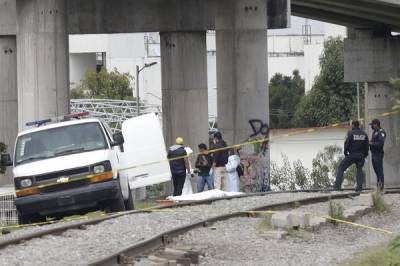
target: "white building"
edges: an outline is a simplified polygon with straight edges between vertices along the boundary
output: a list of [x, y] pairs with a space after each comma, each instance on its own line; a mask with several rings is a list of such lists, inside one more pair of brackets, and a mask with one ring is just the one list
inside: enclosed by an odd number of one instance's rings
[[[135, 77], [136, 65], [142, 66], [146, 63], [159, 62], [155, 66], [145, 69], [140, 75], [140, 97], [151, 104], [161, 105], [161, 88], [160, 41], [158, 33], [139, 33], [135, 34], [85, 35], [70, 35], [70, 80], [73, 85], [79, 83], [87, 70], [96, 68], [96, 61], [102, 61], [109, 70], [116, 69], [121, 72], [128, 72]], [[298, 69], [306, 82], [306, 92], [311, 88], [315, 77], [319, 72], [319, 57], [322, 51], [324, 40], [331, 36], [345, 36], [345, 27], [293, 17], [292, 22], [292, 27], [288, 29], [268, 31], [269, 68], [268, 75], [269, 79], [276, 73], [281, 73], [285, 75], [291, 75], [294, 69]], [[216, 59], [215, 36], [214, 32], [208, 32], [207, 37], [208, 61], [209, 116], [217, 116], [217, 97], [216, 89], [217, 85], [216, 74]]]

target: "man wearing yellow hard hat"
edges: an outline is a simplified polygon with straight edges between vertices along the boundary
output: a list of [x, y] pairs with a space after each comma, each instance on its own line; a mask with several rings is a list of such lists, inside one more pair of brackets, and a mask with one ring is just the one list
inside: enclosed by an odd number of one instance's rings
[[172, 177], [174, 189], [173, 196], [178, 196], [182, 194], [182, 191], [188, 171], [190, 171], [189, 164], [187, 158], [187, 153], [184, 147], [184, 141], [182, 137], [178, 137], [175, 142], [176, 144], [170, 147], [168, 152], [168, 156]]

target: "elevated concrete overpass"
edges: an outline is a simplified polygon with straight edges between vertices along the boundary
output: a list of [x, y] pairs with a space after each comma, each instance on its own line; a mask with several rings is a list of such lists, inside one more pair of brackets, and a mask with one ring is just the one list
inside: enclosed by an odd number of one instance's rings
[[[166, 143], [171, 144], [176, 136], [183, 136], [192, 147], [207, 140], [208, 119], [207, 96], [206, 30], [216, 30], [218, 106], [219, 126], [229, 143], [240, 143], [256, 133], [248, 121], [259, 121], [260, 125], [267, 125], [269, 121], [267, 66], [267, 41], [266, 28], [286, 28], [291, 14], [341, 24], [352, 28], [349, 38], [346, 42], [345, 81], [369, 82], [367, 115], [390, 109], [390, 88], [387, 83], [390, 77], [400, 76], [399, 58], [400, 52], [399, 38], [391, 36], [390, 31], [400, 30], [399, 12], [400, 0], [291, 0], [202, 0], [0, 0], [0, 65], [2, 70], [0, 74], [0, 129], [0, 138], [11, 144], [17, 131], [25, 128], [25, 122], [48, 117], [53, 117], [69, 112], [68, 34], [121, 33], [150, 31], [161, 32], [163, 109]], [[386, 167], [392, 177], [388, 182], [399, 185], [400, 181], [395, 179], [400, 173], [399, 165], [400, 127], [397, 120], [385, 125], [391, 138], [386, 145], [394, 149], [392, 161], [388, 160]], [[268, 145], [259, 155], [264, 162], [269, 160]], [[259, 175], [264, 176], [268, 174], [268, 163], [262, 163]], [[255, 150], [244, 150], [250, 154]]]

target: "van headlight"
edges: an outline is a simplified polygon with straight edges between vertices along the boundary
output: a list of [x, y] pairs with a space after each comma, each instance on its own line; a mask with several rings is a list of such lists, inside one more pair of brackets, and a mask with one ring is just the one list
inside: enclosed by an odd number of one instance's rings
[[105, 172], [105, 169], [104, 165], [97, 165], [93, 167], [93, 171], [96, 175], [97, 174]]
[[20, 184], [21, 188], [26, 188], [31, 187], [33, 183], [31, 179], [27, 178], [26, 179], [22, 179], [20, 180]]
[[106, 172], [113, 170], [112, 169], [110, 161], [105, 161], [91, 166], [91, 172], [94, 174], [100, 174]]

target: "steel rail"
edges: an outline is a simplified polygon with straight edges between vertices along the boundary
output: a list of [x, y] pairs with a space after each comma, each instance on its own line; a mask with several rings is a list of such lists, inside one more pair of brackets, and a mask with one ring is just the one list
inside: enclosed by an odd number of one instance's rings
[[159, 205], [145, 209], [128, 211], [113, 214], [106, 216], [82, 221], [76, 222], [70, 224], [62, 225], [52, 228], [46, 228], [42, 230], [35, 232], [26, 234], [12, 239], [4, 240], [0, 240], [0, 249], [4, 248], [10, 245], [17, 245], [23, 242], [33, 239], [42, 237], [48, 235], [57, 235], [62, 233], [68, 230], [75, 229], [81, 229], [88, 225], [92, 225], [100, 223], [104, 221], [116, 218], [127, 215], [150, 212], [154, 210], [190, 206], [210, 204], [216, 201], [227, 200], [238, 198], [261, 196], [272, 194], [290, 193], [313, 192], [323, 192], [328, 190], [293, 190], [291, 191], [274, 191], [253, 193], [249, 193], [233, 196], [224, 197], [216, 198], [194, 201], [183, 201], [176, 203]]
[[129, 247], [116, 253], [110, 255], [105, 258], [90, 263], [89, 266], [108, 266], [119, 265], [123, 258], [139, 256], [150, 253], [169, 243], [171, 239], [198, 227], [205, 226], [218, 221], [223, 221], [235, 217], [246, 216], [245, 212], [268, 210], [275, 210], [293, 208], [294, 204], [297, 203], [304, 205], [315, 203], [323, 202], [334, 199], [346, 198], [361, 195], [357, 192], [347, 192], [342, 194], [317, 196], [306, 198], [265, 205], [260, 207], [252, 208], [245, 211], [240, 211], [213, 217], [197, 222], [170, 230], [138, 243], [136, 243]]
[[[181, 207], [211, 204], [218, 201], [249, 197], [262, 196], [273, 194], [292, 193], [299, 193], [306, 192], [310, 193], [315, 192], [328, 193], [334, 190], [321, 190], [312, 189], [308, 190], [275, 191], [242, 194], [240, 195], [216, 198], [194, 201], [185, 201], [169, 204], [159, 205], [140, 210], [135, 210], [112, 214], [107, 216], [72, 223], [72, 224], [61, 225], [53, 228], [48, 228], [35, 232], [26, 234], [12, 239], [4, 240], [0, 240], [0, 250], [10, 245], [17, 245], [23, 242], [49, 235], [58, 235], [68, 230], [75, 229], [83, 229], [89, 225], [93, 225], [112, 219], [127, 215], [131, 215], [150, 212], [161, 209], [177, 208]], [[400, 193], [400, 188], [385, 189], [385, 193]], [[359, 195], [359, 193], [353, 193], [341, 194], [346, 196], [350, 195]], [[294, 200], [291, 204], [296, 201], [301, 203], [301, 200]], [[352, 189], [344, 189], [344, 191], [352, 191]], [[204, 221], [198, 223], [204, 225]], [[328, 194], [325, 198], [333, 195]], [[369, 191], [372, 189], [368, 189], [364, 191]]]

